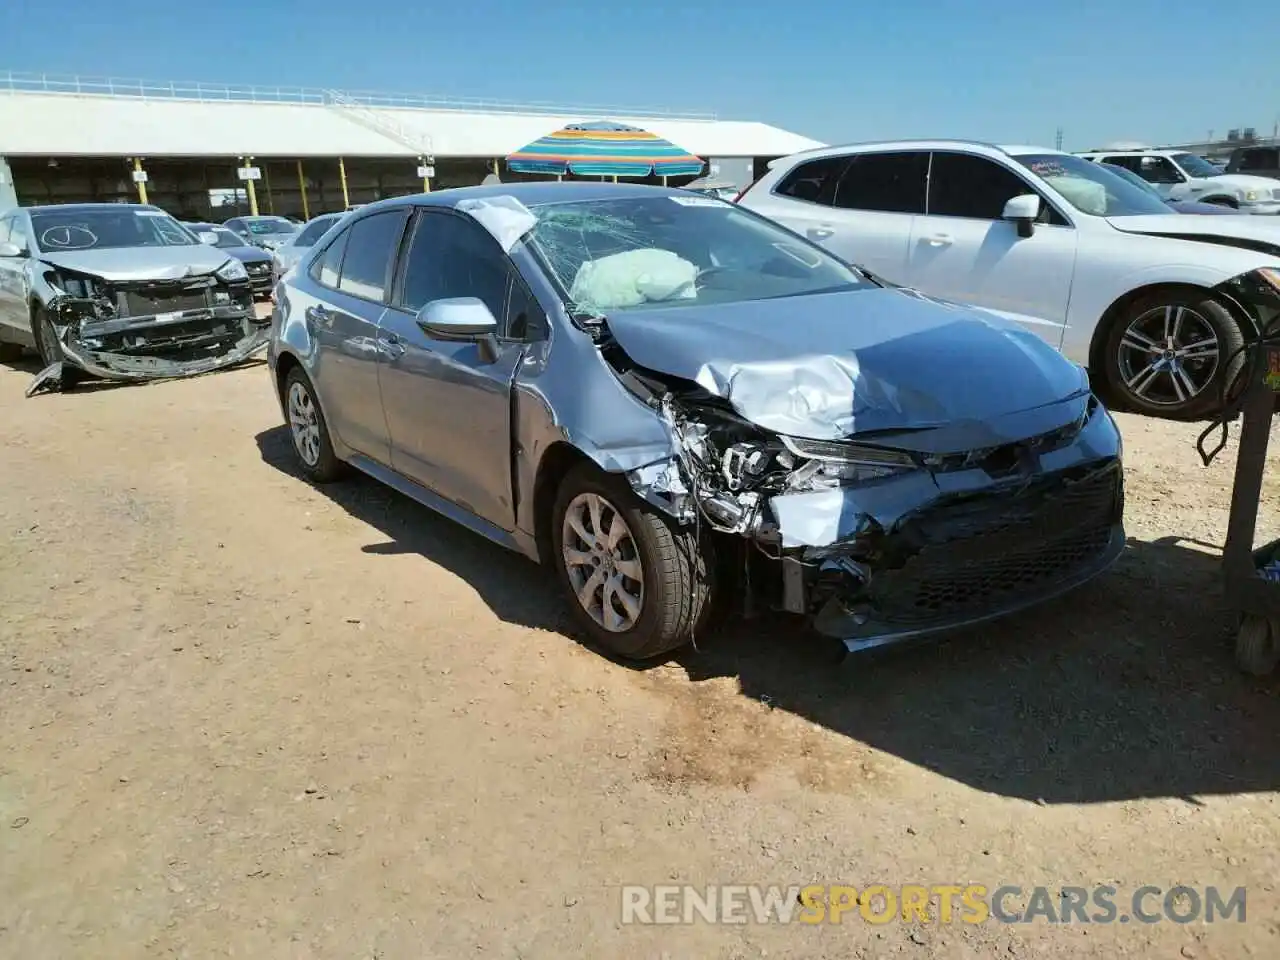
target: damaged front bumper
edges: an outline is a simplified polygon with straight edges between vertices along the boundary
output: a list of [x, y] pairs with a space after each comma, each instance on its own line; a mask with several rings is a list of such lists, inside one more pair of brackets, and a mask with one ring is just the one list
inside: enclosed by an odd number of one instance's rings
[[706, 424], [708, 416], [666, 409], [678, 453], [671, 461], [647, 466], [628, 474], [635, 491], [679, 520], [745, 539], [756, 548], [744, 552], [757, 568], [762, 556], [774, 572], [763, 578], [745, 566], [743, 580], [761, 584], [775, 609], [809, 617], [816, 631], [841, 641], [850, 653], [892, 645], [1002, 617], [1049, 600], [1103, 574], [1124, 551], [1122, 448], [1115, 422], [1088, 394], [993, 421], [902, 434], [879, 448], [856, 443], [753, 439]]
[[62, 367], [71, 366], [98, 378], [122, 381], [136, 381], [196, 376], [241, 363], [268, 346], [270, 321], [257, 318], [247, 284], [242, 291], [219, 298], [226, 302], [137, 316], [122, 316], [100, 297], [58, 296], [46, 308], [62, 358], [41, 372], [27, 390], [28, 396], [62, 383]]

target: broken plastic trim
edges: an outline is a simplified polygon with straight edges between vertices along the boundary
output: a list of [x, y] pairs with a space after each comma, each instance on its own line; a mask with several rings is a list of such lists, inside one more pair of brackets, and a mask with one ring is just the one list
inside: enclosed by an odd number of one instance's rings
[[[123, 354], [91, 350], [69, 341], [77, 324], [54, 324], [63, 358], [39, 372], [26, 391], [27, 398], [64, 384], [64, 367], [72, 366], [102, 379], [132, 382], [147, 380], [184, 378], [211, 372], [243, 362], [265, 348], [269, 340], [270, 326], [247, 314], [226, 320], [240, 323], [246, 331], [226, 352], [193, 360], [176, 361], [154, 356]], [[73, 298], [63, 298], [51, 304], [56, 313], [92, 302]], [[140, 328], [162, 325], [144, 323], [128, 324], [126, 319], [117, 322]], [[183, 318], [187, 320], [203, 319], [198, 316]]]

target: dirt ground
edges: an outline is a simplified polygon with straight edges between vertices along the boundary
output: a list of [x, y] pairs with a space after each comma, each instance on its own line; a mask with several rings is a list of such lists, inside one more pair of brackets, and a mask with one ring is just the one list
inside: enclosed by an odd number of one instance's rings
[[[297, 478], [263, 365], [189, 381], [22, 398], [33, 367], [0, 367], [0, 957], [523, 958], [1201, 957], [1280, 957], [1280, 681], [1243, 678], [1231, 663], [1232, 619], [1220, 601], [1215, 557], [1225, 529], [1234, 448], [1206, 470], [1192, 447], [1197, 428], [1125, 417], [1130, 547], [1113, 573], [1065, 600], [951, 642], [833, 669], [820, 646], [787, 621], [755, 620], [648, 670], [618, 665], [570, 639], [568, 618], [544, 573], [368, 480], [315, 489]], [[620, 885], [680, 883], [1017, 885], [1246, 886], [1246, 923], [870, 925], [852, 913], [839, 925], [622, 925]], [[1274, 458], [1261, 511], [1280, 535], [1280, 460]]]

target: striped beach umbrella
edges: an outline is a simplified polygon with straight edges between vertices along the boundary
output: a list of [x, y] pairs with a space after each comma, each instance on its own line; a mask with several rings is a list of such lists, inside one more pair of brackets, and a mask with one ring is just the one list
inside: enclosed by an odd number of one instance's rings
[[655, 134], [638, 128], [611, 122], [594, 122], [568, 125], [525, 146], [507, 158], [507, 167], [514, 172], [561, 175], [568, 173], [593, 176], [622, 176], [641, 177], [653, 174], [664, 176], [696, 175], [703, 171], [704, 161]]

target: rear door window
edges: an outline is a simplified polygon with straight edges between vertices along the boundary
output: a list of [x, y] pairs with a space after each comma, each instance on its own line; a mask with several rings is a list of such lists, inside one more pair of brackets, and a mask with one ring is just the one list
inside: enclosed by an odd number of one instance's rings
[[900, 213], [905, 214], [923, 214], [925, 210], [926, 186], [929, 153], [925, 152], [893, 152], [883, 153], [856, 154], [850, 158], [835, 189], [834, 206], [844, 209]]
[[1272, 149], [1248, 149], [1241, 152], [1239, 160], [1238, 169], [1244, 172], [1260, 170], [1275, 170], [1280, 169], [1280, 150]]
[[348, 239], [337, 286], [341, 292], [364, 299], [379, 302], [384, 300], [390, 281], [395, 258], [402, 236], [408, 210], [401, 208], [364, 217], [352, 224], [347, 232]]

